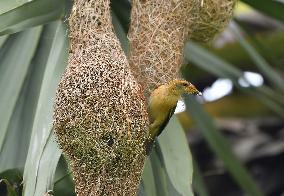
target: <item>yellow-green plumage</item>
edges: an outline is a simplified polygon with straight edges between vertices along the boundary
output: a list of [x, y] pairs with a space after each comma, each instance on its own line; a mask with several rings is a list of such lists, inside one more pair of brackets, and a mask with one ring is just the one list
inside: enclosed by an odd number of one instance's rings
[[[194, 85], [184, 80], [174, 80], [160, 86], [153, 91], [149, 99], [148, 106], [148, 111], [150, 119], [149, 133], [152, 141], [148, 142], [150, 146], [156, 137], [161, 134], [161, 133], [169, 121], [175, 110], [176, 105], [182, 94], [186, 93], [191, 94], [196, 94], [200, 95], [201, 93], [196, 89]], [[148, 147], [147, 146], [149, 152], [149, 145]]]

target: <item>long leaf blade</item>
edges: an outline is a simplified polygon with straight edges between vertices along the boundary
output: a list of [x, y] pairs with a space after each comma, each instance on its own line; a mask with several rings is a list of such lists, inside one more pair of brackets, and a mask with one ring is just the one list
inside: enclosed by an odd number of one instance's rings
[[185, 56], [188, 60], [192, 62], [202, 69], [206, 70], [214, 75], [224, 78], [228, 78], [232, 81], [235, 86], [244, 92], [259, 98], [263, 103], [280, 116], [284, 116], [283, 102], [282, 99], [277, 98], [283, 96], [280, 94], [275, 95], [275, 92], [271, 91], [268, 87], [264, 85], [259, 87], [253, 87], [248, 89], [246, 88], [241, 88], [238, 83], [238, 79], [242, 77], [243, 75], [241, 71], [229, 63], [214, 55], [209, 52], [197, 44], [192, 42], [186, 44], [185, 51]]
[[205, 138], [208, 142], [211, 148], [221, 159], [224, 163], [225, 166], [231, 174], [234, 179], [247, 194], [253, 196], [261, 196], [262, 194], [258, 187], [254, 182], [250, 175], [247, 172], [233, 153], [230, 146], [228, 142], [222, 135], [218, 130], [209, 115], [205, 112], [201, 106], [194, 97], [190, 96], [185, 96], [186, 107], [190, 109], [186, 111], [188, 112], [202, 132]]
[[13, 33], [18, 32], [26, 28], [44, 24], [45, 23], [56, 20], [63, 17], [66, 11], [67, 0], [33, 0], [7, 12], [0, 15], [0, 35], [9, 34]]
[[39, 43], [34, 56], [31, 62], [30, 69], [28, 76], [25, 83], [26, 83], [22, 89], [21, 95], [18, 100], [16, 104], [15, 109], [9, 123], [7, 134], [1, 155], [4, 159], [0, 159], [0, 171], [12, 168], [23, 168], [24, 166], [28, 150], [32, 127], [40, 90], [44, 73], [48, 59], [48, 55], [50, 52], [53, 43], [49, 40], [54, 36], [55, 32], [54, 29], [46, 27], [42, 31]]
[[245, 3], [262, 12], [273, 17], [282, 21], [284, 21], [284, 14], [283, 16], [284, 10], [284, 3], [279, 1], [271, 0], [256, 0], [258, 1], [250, 0], [241, 0]]
[[209, 194], [204, 181], [203, 178], [203, 177], [197, 164], [195, 160], [193, 163], [194, 165], [193, 182], [193, 186], [195, 191], [197, 192], [199, 196], [209, 196]]
[[[50, 136], [52, 129], [52, 123], [53, 101], [55, 94], [56, 88], [64, 68], [65, 68], [67, 59], [67, 40], [65, 36], [66, 28], [62, 22], [56, 22], [47, 26], [52, 29], [53, 29], [55, 33], [54, 37], [48, 37], [52, 43], [52, 46], [48, 55], [48, 59], [46, 63], [46, 69], [44, 75], [40, 93], [39, 98], [38, 105], [33, 126], [32, 136], [29, 149], [27, 161], [25, 166], [24, 175], [24, 195], [28, 196], [39, 195], [43, 195], [47, 188], [48, 187], [52, 187], [49, 180], [54, 174], [55, 169], [51, 167], [47, 170], [42, 167], [41, 163], [46, 154], [50, 155], [50, 153], [44, 151], [53, 150], [53, 147], [47, 147]], [[43, 178], [42, 175], [47, 176], [43, 179], [44, 183], [37, 181]], [[50, 159], [53, 159], [53, 156], [51, 155]], [[56, 162], [59, 160], [55, 159], [54, 161]], [[57, 148], [57, 154], [59, 149]]]
[[158, 156], [162, 156], [161, 155], [158, 150], [157, 147], [154, 147], [150, 155], [151, 165], [153, 170], [154, 180], [155, 178], [155, 183], [157, 194], [159, 196], [161, 195], [166, 196], [170, 196], [168, 191], [167, 186], [168, 182], [167, 181], [167, 177], [165, 169], [162, 163], [161, 157]]
[[161, 135], [158, 139], [166, 171], [172, 184], [179, 193], [184, 196], [192, 196], [193, 194], [191, 189], [193, 169], [191, 154], [189, 150], [188, 143], [185, 135], [183, 129], [175, 116], [173, 116], [165, 129]]
[[234, 27], [230, 29], [232, 31], [239, 42], [240, 44], [262, 72], [269, 80], [275, 87], [283, 91], [284, 93], [284, 84], [283, 86], [284, 81], [280, 75], [275, 71], [269, 65], [263, 57], [245, 40], [241, 34], [242, 33], [244, 33], [243, 31], [241, 32], [241, 30], [236, 23], [234, 23]]
[[29, 1], [27, 0], [1, 0], [0, 3], [0, 14], [2, 14], [9, 11], [10, 10], [15, 9], [15, 8], [20, 6], [26, 3], [27, 2]]
[[36, 189], [34, 195], [42, 195], [43, 193], [53, 189], [53, 183], [56, 169], [59, 159], [61, 155], [61, 150], [59, 149], [57, 144], [55, 140], [55, 136], [51, 130], [46, 145], [43, 150], [42, 155], [40, 158], [36, 184]]
[[155, 181], [153, 173], [153, 171], [150, 159], [148, 158], [145, 163], [140, 188], [144, 189], [143, 190], [140, 194], [140, 196], [155, 196], [157, 195], [157, 191], [155, 185]]
[[17, 101], [19, 96], [30, 66], [30, 63], [32, 59], [36, 49], [41, 32], [41, 27], [37, 27], [26, 31], [22, 33], [13, 36], [5, 45], [5, 47], [2, 47], [0, 51], [5, 50], [3, 57], [0, 60], [0, 90], [1, 94], [0, 101], [0, 117], [1, 121], [0, 126], [0, 150], [2, 151], [4, 141], [6, 136], [8, 125]]
[[8, 35], [3, 35], [5, 36], [0, 36], [0, 50], [3, 44], [4, 44], [8, 37]]

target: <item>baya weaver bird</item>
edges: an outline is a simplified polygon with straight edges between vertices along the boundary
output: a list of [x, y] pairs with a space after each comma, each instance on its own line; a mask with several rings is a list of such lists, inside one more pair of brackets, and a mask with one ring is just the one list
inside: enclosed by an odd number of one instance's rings
[[176, 79], [158, 87], [151, 93], [148, 104], [148, 110], [150, 122], [149, 129], [150, 141], [147, 141], [146, 146], [146, 153], [148, 154], [151, 149], [152, 144], [156, 137], [160, 135], [174, 113], [178, 100], [180, 99], [182, 94], [189, 93], [187, 94], [201, 95], [201, 92], [198, 91], [194, 85], [189, 82], [184, 80], [180, 80]]

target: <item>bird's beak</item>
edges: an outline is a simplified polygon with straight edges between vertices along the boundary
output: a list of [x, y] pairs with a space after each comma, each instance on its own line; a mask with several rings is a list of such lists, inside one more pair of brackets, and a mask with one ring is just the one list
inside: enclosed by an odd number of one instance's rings
[[202, 96], [202, 93], [196, 89], [192, 94], [200, 96]]
[[202, 93], [198, 91], [195, 93], [195, 95], [202, 96]]
[[187, 87], [187, 93], [195, 95], [202, 96], [202, 93], [199, 91], [198, 91], [196, 87], [192, 85], [192, 87], [191, 85], [188, 89]]

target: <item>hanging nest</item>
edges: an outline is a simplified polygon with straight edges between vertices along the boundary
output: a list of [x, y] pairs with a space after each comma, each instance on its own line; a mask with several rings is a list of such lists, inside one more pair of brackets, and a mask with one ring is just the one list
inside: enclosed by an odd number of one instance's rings
[[188, 39], [199, 42], [209, 42], [213, 40], [216, 35], [223, 31], [226, 26], [227, 26], [233, 15], [233, 10], [235, 5], [237, 1], [235, 0], [199, 0], [195, 8], [194, 7], [195, 12], [193, 12], [194, 17], [194, 21], [192, 25], [192, 31], [190, 35], [189, 33]]
[[159, 85], [170, 81], [178, 77], [178, 73], [183, 60], [183, 50], [185, 42], [190, 39], [203, 42], [209, 42], [218, 33], [223, 30], [225, 26], [231, 18], [233, 7], [235, 4], [236, 0], [148, 0], [132, 0], [131, 22], [129, 34], [130, 48], [129, 62], [133, 73], [139, 82], [144, 88], [146, 96], [155, 88]]
[[115, 35], [112, 27], [108, 0], [75, 0], [69, 21], [70, 29], [69, 35], [70, 45], [68, 64], [57, 91], [54, 115], [54, 126], [59, 145], [63, 150], [65, 157], [69, 160], [74, 177], [77, 196], [114, 195], [135, 195], [139, 185], [145, 159], [145, 150], [143, 144], [147, 135], [148, 122], [146, 108], [141, 89], [131, 74], [127, 60]]
[[143, 85], [146, 95], [159, 85], [168, 82], [174, 78], [176, 78], [181, 64], [183, 60], [183, 53], [182, 51], [186, 37], [190, 34], [190, 28], [188, 28], [192, 23], [192, 18], [188, 17], [193, 10], [195, 1], [183, 0], [133, 0], [132, 3], [131, 22], [129, 34], [128, 36], [130, 41], [130, 51], [129, 62], [132, 70], [139, 83]]
[[[147, 138], [148, 119], [146, 109], [146, 103], [143, 92], [147, 95], [158, 85], [169, 81], [177, 77], [180, 66], [183, 60], [183, 49], [185, 41], [189, 38], [196, 40], [208, 40], [208, 37], [215, 37], [208, 29], [213, 29], [215, 33], [220, 31], [231, 16], [231, 7], [234, 1], [220, 1], [220, 4], [214, 3], [214, 0], [205, 0], [201, 10], [199, 0], [133, 0], [133, 7], [131, 15], [129, 64], [113, 31], [110, 14], [109, 0], [75, 0], [69, 20], [70, 30], [69, 34], [70, 42], [68, 65], [58, 87], [54, 112], [54, 126], [59, 144], [73, 171], [77, 196], [118, 195], [136, 195], [138, 188], [145, 159], [144, 142]], [[221, 7], [211, 9], [208, 2], [212, 5]], [[138, 82], [144, 87], [142, 90]], [[204, 13], [204, 17], [198, 16]], [[220, 10], [224, 11], [222, 15]]]

